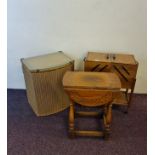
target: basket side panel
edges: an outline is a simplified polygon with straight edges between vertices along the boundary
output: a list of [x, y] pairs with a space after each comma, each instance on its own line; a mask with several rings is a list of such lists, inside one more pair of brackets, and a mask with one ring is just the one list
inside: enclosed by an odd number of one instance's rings
[[68, 64], [70, 65], [66, 65], [65, 67], [54, 70], [47, 71], [43, 72], [33, 73], [34, 86], [35, 88], [36, 96], [38, 107], [38, 112], [40, 116], [44, 116], [52, 114], [63, 110], [69, 107], [70, 101], [68, 96], [64, 90], [62, 83], [62, 79], [65, 72], [69, 70], [73, 70], [73, 64]]
[[36, 99], [35, 90], [33, 82], [33, 73], [30, 72], [27, 67], [23, 64], [22, 65], [24, 76], [26, 88], [26, 90], [28, 101], [33, 110], [37, 115], [38, 113], [38, 109]]

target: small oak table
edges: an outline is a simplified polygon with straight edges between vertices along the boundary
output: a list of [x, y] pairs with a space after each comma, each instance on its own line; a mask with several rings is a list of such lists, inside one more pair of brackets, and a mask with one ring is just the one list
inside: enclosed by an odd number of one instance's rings
[[[70, 105], [69, 116], [69, 133], [70, 137], [74, 137], [75, 135], [84, 136], [102, 136], [106, 138], [108, 138], [110, 131], [110, 127], [112, 116], [112, 109], [111, 109], [113, 98], [113, 92], [119, 91], [121, 87], [121, 83], [119, 78], [116, 74], [112, 73], [87, 72], [74, 72], [68, 71], [70, 72], [66, 72], [63, 78], [63, 84], [64, 88], [69, 96], [71, 101]], [[91, 131], [85, 130], [87, 131], [79, 130], [75, 130], [74, 124], [74, 120], [76, 115], [81, 116], [102, 116], [104, 127], [103, 131]], [[74, 107], [75, 103], [83, 106], [90, 107], [100, 107], [104, 110], [103, 111], [102, 113], [95, 112], [77, 111], [76, 112]]]

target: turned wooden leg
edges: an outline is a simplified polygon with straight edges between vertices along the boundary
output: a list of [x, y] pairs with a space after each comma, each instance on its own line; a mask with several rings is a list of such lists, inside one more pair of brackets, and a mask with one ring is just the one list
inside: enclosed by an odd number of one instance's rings
[[103, 121], [104, 123], [104, 138], [107, 139], [109, 138], [110, 131], [110, 127], [112, 119], [112, 105], [110, 104], [104, 107]]
[[72, 101], [70, 105], [69, 116], [69, 136], [70, 138], [74, 138], [75, 134], [74, 129], [74, 104]]

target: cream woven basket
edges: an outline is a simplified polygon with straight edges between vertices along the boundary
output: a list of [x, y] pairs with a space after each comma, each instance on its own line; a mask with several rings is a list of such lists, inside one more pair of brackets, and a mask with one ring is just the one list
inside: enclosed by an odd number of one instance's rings
[[25, 79], [26, 89], [28, 101], [33, 110], [37, 116], [45, 116], [59, 112], [69, 107], [70, 102], [68, 97], [65, 92], [62, 85], [62, 79], [65, 72], [69, 70], [74, 70], [74, 60], [71, 59], [62, 52], [61, 51], [59, 52], [53, 53], [34, 57], [23, 59], [21, 59], [24, 76]]

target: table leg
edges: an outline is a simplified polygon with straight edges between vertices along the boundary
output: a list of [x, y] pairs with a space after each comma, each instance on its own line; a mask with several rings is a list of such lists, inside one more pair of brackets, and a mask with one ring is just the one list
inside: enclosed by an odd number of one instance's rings
[[74, 127], [74, 114], [75, 116], [74, 111], [74, 104], [72, 101], [70, 105], [69, 116], [69, 137], [72, 138], [75, 136]]
[[106, 106], [104, 106], [104, 112], [103, 116], [104, 128], [105, 128], [104, 131], [104, 138], [107, 139], [109, 138], [110, 131], [110, 127], [112, 119], [112, 105], [110, 104]]

